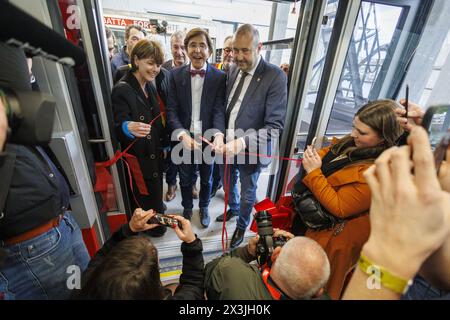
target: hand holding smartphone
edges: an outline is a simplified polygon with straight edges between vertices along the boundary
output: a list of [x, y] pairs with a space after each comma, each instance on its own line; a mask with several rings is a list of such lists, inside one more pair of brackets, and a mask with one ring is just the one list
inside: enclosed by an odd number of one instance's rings
[[311, 143], [311, 145], [314, 149], [315, 147], [315, 143], [317, 139], [317, 137], [314, 137]]
[[182, 229], [182, 225], [181, 222], [176, 219], [170, 217], [162, 214], [156, 213], [154, 217], [153, 217], [147, 222], [150, 224], [157, 224], [165, 226], [172, 228], [176, 225], [178, 225], [179, 228]]
[[435, 149], [434, 151], [434, 155], [435, 165], [437, 173], [438, 175], [442, 162], [447, 159], [446, 158], [447, 151], [449, 147], [450, 143], [450, 131], [446, 131], [448, 132], [444, 135], [439, 144]]
[[432, 106], [428, 108], [423, 119], [422, 125], [427, 131], [429, 135], [429, 139], [431, 147], [434, 152], [435, 164], [437, 172], [439, 173], [440, 165], [445, 159], [446, 153], [450, 143], [450, 105], [439, 105], [435, 106]]

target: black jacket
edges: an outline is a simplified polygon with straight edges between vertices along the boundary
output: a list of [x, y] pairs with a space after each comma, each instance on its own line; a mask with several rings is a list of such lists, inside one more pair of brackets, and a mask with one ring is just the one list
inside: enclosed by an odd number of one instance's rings
[[[204, 261], [202, 253], [203, 249], [201, 240], [197, 238], [194, 242], [188, 244], [183, 242], [181, 246], [181, 250], [183, 257], [182, 273], [180, 277], [179, 285], [174, 295], [168, 299], [173, 300], [204, 300]], [[105, 257], [123, 240], [132, 236], [138, 235], [138, 233], [133, 233], [128, 224], [124, 224], [103, 246], [97, 253], [95, 257], [91, 260], [85, 273], [85, 275], [91, 273], [96, 267], [100, 265]]]
[[[6, 149], [9, 155], [8, 166], [12, 172], [12, 179], [7, 179], [7, 176], [1, 176], [2, 190], [5, 186], [8, 191], [5, 207], [0, 213], [0, 240], [5, 240], [21, 234], [37, 227], [64, 213], [68, 209], [70, 197], [69, 188], [63, 176], [48, 156], [44, 156], [44, 151], [39, 152], [36, 147], [29, 147], [21, 145], [7, 144]], [[11, 180], [7, 187], [6, 180]], [[8, 165], [5, 161], [4, 166]]]
[[[147, 84], [148, 88], [149, 98], [146, 98], [135, 76], [129, 71], [125, 77], [113, 87], [112, 98], [115, 126], [115, 130], [121, 145], [121, 149], [123, 150], [134, 141], [126, 136], [121, 128], [124, 121], [131, 121], [149, 123], [160, 114], [160, 108], [153, 90], [150, 84]], [[145, 179], [149, 179], [156, 178], [162, 174], [162, 148], [169, 146], [168, 137], [161, 116], [152, 126], [151, 133], [145, 138], [140, 138], [128, 152], [136, 156]]]

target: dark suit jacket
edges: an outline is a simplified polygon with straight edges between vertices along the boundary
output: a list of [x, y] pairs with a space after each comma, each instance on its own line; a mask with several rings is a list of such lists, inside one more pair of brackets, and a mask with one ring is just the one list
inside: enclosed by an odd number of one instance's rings
[[[114, 87], [112, 91], [112, 98], [115, 126], [115, 130], [121, 144], [122, 151], [133, 141], [124, 134], [122, 128], [123, 121], [132, 121], [148, 123], [160, 114], [160, 109], [150, 84], [148, 84], [149, 99], [146, 98], [135, 76], [129, 71], [126, 76], [119, 82]], [[160, 117], [153, 125], [150, 135], [146, 138], [139, 139], [134, 146], [130, 149], [129, 153], [135, 155], [139, 162], [144, 178], [149, 179], [158, 177], [162, 172], [162, 158], [161, 156], [162, 148], [168, 146], [167, 136]]]
[[[246, 92], [236, 119], [235, 128], [246, 130], [253, 129], [257, 131], [263, 129], [277, 129], [281, 131], [284, 127], [285, 118], [287, 103], [287, 79], [285, 74], [280, 68], [261, 59], [261, 60], [255, 71], [254, 75]], [[230, 75], [227, 87], [227, 101], [231, 91], [240, 70], [235, 64], [230, 71]], [[257, 132], [246, 134], [244, 137], [247, 147], [251, 143], [257, 143]]]
[[[235, 123], [235, 129], [241, 129], [246, 133], [243, 135], [247, 148], [251, 145], [256, 146], [260, 143], [258, 136], [263, 138], [267, 142], [270, 149], [271, 134], [270, 130], [278, 130], [280, 137], [284, 126], [287, 103], [287, 78], [284, 72], [280, 68], [261, 59], [257, 67], [241, 104]], [[237, 65], [233, 65], [230, 71], [227, 86], [227, 102], [232, 89], [240, 70]], [[264, 158], [260, 158], [258, 163], [267, 165], [271, 159]], [[272, 150], [261, 150], [260, 148], [259, 152], [265, 154], [270, 154]], [[237, 137], [243, 136], [236, 132]]]
[[[202, 133], [209, 129], [215, 128], [224, 134], [225, 130], [225, 102], [226, 76], [223, 72], [208, 64], [204, 82], [201, 103], [200, 119], [202, 122]], [[167, 107], [168, 122], [170, 130], [185, 129], [189, 131], [191, 125], [192, 109], [192, 96], [191, 85], [190, 64], [185, 66], [171, 70], [170, 85]]]

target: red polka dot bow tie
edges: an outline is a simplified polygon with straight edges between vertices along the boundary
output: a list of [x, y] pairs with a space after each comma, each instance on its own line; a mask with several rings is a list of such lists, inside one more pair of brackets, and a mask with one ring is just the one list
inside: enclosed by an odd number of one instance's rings
[[202, 78], [205, 77], [206, 71], [204, 70], [191, 70], [190, 73], [192, 77], [195, 77], [197, 75], [201, 76]]

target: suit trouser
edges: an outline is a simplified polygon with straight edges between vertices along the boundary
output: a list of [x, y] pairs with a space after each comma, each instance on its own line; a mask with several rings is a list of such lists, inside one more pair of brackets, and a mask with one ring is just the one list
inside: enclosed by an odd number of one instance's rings
[[[166, 172], [166, 183], [169, 185], [176, 185], [177, 182], [176, 177], [177, 179], [178, 170], [178, 166], [173, 163], [170, 156], [165, 159], [167, 171]], [[199, 169], [198, 168], [195, 170], [195, 174], [192, 177], [192, 185], [196, 185], [197, 179], [199, 174], [198, 173]]]
[[[228, 204], [231, 210], [239, 212], [239, 216], [237, 222], [237, 229], [245, 230], [250, 223], [252, 210], [256, 200], [257, 181], [261, 172], [261, 168], [250, 165], [228, 164], [229, 176], [228, 182], [229, 188], [229, 193]], [[221, 165], [222, 178], [225, 182], [224, 173], [225, 166]], [[237, 182], [239, 178], [241, 186], [241, 191], [239, 195]]]
[[213, 173], [213, 188], [215, 188], [217, 189], [222, 185], [221, 176], [222, 175], [221, 172], [222, 169], [220, 167], [217, 163], [214, 164]]
[[213, 163], [206, 163], [203, 158], [202, 152], [196, 151], [189, 151], [183, 150], [183, 152], [189, 152], [189, 154], [183, 157], [183, 161], [178, 167], [180, 179], [180, 183], [182, 198], [182, 205], [184, 209], [193, 209], [192, 184], [193, 178], [198, 167], [200, 179], [199, 208], [208, 208], [211, 196], [212, 180]]

